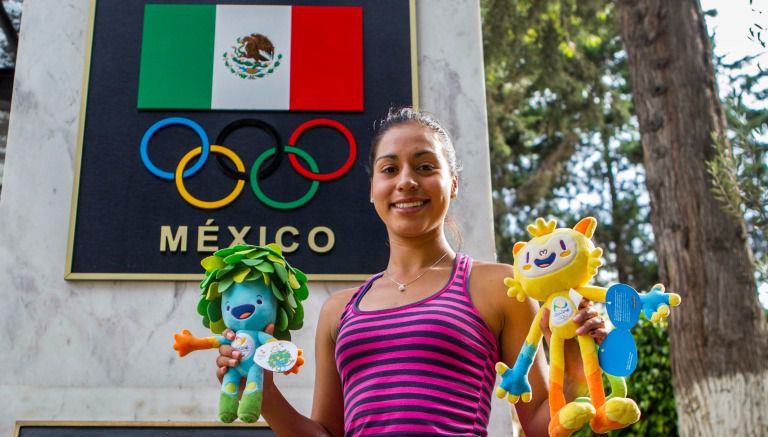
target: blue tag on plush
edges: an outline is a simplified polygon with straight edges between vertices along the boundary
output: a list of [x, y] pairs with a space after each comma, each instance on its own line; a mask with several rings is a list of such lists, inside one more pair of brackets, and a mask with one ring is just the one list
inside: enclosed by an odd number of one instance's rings
[[616, 329], [611, 332], [608, 335], [599, 346], [598, 356], [600, 367], [608, 374], [620, 377], [625, 377], [630, 375], [637, 367], [637, 348], [633, 336], [628, 330], [620, 329]]
[[606, 372], [615, 376], [628, 376], [637, 368], [637, 348], [633, 337], [629, 330], [638, 322], [642, 308], [642, 304], [638, 293], [631, 287], [625, 284], [615, 284], [609, 288], [606, 294], [606, 309], [609, 319], [615, 327], [601, 344], [598, 353], [600, 367]]
[[642, 308], [642, 303], [639, 295], [635, 289], [625, 284], [615, 284], [610, 287], [606, 294], [606, 309], [610, 320], [617, 329], [629, 330], [638, 322]]

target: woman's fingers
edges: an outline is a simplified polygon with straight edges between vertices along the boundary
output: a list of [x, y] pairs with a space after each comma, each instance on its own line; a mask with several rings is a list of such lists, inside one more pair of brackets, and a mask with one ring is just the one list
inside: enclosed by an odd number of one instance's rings
[[221, 345], [219, 348], [219, 355], [216, 360], [217, 367], [236, 367], [239, 363], [242, 353], [229, 345]]
[[581, 323], [599, 316], [598, 312], [591, 304], [580, 309], [577, 314], [573, 317], [573, 321], [578, 324], [584, 324]]

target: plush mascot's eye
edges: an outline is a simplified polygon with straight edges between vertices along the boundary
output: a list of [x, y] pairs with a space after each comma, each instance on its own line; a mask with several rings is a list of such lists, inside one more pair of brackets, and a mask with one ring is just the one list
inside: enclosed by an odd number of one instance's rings
[[566, 246], [563, 240], [560, 240], [559, 243], [562, 250], [566, 250]]

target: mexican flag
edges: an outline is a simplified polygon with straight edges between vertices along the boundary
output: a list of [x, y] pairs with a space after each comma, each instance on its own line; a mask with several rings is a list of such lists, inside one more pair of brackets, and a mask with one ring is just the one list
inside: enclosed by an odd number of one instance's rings
[[139, 76], [138, 109], [276, 110], [363, 111], [362, 7], [309, 6], [222, 5], [149, 4], [145, 6]]

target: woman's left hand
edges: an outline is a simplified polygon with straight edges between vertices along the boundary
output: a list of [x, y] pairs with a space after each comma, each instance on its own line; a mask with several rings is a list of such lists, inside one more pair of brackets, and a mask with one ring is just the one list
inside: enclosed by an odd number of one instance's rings
[[572, 320], [579, 326], [576, 331], [576, 335], [590, 335], [599, 344], [604, 340], [608, 333], [606, 329], [605, 322], [603, 318], [594, 307], [593, 302], [583, 299], [580, 303], [579, 310]]
[[[579, 310], [573, 318], [573, 322], [579, 326], [576, 331], [577, 335], [587, 334], [593, 338], [598, 344], [602, 342], [609, 332], [606, 330], [605, 321], [594, 307], [592, 302], [583, 298], [579, 305]], [[545, 308], [542, 313], [540, 324], [543, 333], [548, 343], [551, 336], [551, 331], [549, 327], [549, 310]]]

